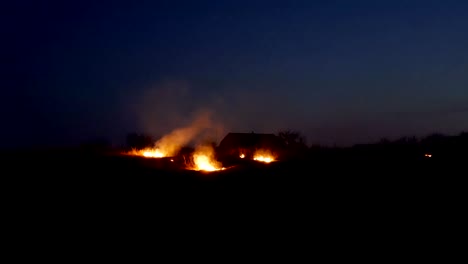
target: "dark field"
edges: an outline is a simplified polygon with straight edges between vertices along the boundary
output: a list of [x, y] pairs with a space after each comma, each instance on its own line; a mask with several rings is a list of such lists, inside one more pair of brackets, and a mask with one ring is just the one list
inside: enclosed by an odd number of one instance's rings
[[457, 184], [467, 176], [464, 159], [444, 159], [439, 157], [427, 158], [423, 156], [415, 157], [398, 157], [362, 156], [350, 154], [312, 156], [266, 164], [250, 161], [235, 162], [231, 165], [225, 162], [226, 170], [214, 172], [202, 172], [186, 170], [177, 162], [172, 162], [168, 159], [149, 159], [115, 154], [94, 153], [70, 151], [55, 151], [4, 153], [2, 157], [3, 163], [3, 178], [15, 182], [35, 195], [50, 194], [89, 199], [108, 197], [138, 199], [167, 194], [193, 195], [216, 194], [221, 196], [242, 197], [247, 195], [289, 198], [302, 195], [306, 199], [343, 200], [343, 202], [360, 199], [370, 201], [377, 199], [388, 201], [406, 199], [434, 199], [439, 195], [452, 195], [451, 189], [459, 188]]
[[466, 186], [463, 182], [467, 174], [464, 159], [412, 158], [365, 157], [344, 155], [318, 156], [267, 164], [246, 161], [223, 171], [208, 173], [182, 170], [168, 159], [149, 159], [111, 154], [102, 154], [74, 151], [52, 152], [7, 153], [3, 155], [2, 185], [6, 208], [2, 211], [24, 232], [40, 233], [39, 237], [47, 237], [50, 229], [59, 234], [66, 230], [65, 236], [86, 237], [104, 233], [107, 241], [134, 232], [144, 236], [150, 230], [160, 232], [180, 232], [182, 237], [195, 231], [203, 235], [208, 231], [221, 236], [239, 236], [238, 230], [255, 230], [272, 239], [281, 234], [291, 237], [320, 238], [322, 244], [337, 237], [349, 245], [364, 235], [370, 239], [389, 241], [390, 237], [408, 246], [412, 246], [411, 240], [401, 238], [415, 236], [419, 241], [433, 241], [434, 237], [457, 232], [464, 211], [466, 195]]

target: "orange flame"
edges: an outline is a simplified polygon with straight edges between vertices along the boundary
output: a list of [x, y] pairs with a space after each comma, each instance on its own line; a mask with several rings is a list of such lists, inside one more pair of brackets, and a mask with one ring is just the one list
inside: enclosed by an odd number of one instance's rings
[[214, 171], [223, 170], [225, 169], [220, 162], [216, 161], [214, 157], [214, 151], [212, 147], [208, 146], [201, 146], [196, 149], [193, 155], [193, 159], [194, 165], [192, 169], [194, 170], [201, 171]]
[[142, 150], [133, 150], [127, 154], [152, 158], [171, 157], [176, 156], [183, 146], [187, 144], [201, 133], [207, 128], [211, 125], [210, 115], [202, 113], [190, 124], [187, 126], [176, 129], [161, 138], [155, 143], [153, 148], [146, 148]]
[[240, 156], [239, 157], [243, 159], [244, 157], [245, 159], [245, 155], [244, 154], [240, 154]]
[[253, 159], [257, 161], [266, 163], [270, 163], [274, 161], [275, 161], [275, 155], [273, 155], [270, 151], [266, 150], [257, 150], [254, 154], [254, 155]]
[[129, 152], [127, 154], [136, 156], [140, 156], [148, 158], [160, 158], [168, 156], [164, 153], [164, 152], [157, 148], [144, 148], [146, 149], [139, 150], [133, 149]]

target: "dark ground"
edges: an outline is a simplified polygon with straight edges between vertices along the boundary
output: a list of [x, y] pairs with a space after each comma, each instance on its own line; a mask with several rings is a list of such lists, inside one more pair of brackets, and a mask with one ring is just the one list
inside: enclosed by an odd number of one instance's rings
[[254, 237], [275, 246], [294, 243], [306, 248], [310, 241], [320, 242], [315, 248], [336, 248], [336, 243], [344, 245], [343, 248], [360, 247], [358, 240], [365, 239], [365, 252], [385, 249], [389, 255], [394, 250], [387, 246], [383, 247], [382, 242], [415, 252], [415, 245], [451, 242], [447, 235], [458, 234], [464, 224], [466, 189], [463, 179], [467, 176], [464, 160], [431, 159], [421, 158], [412, 159], [350, 156], [325, 156], [265, 164], [248, 161], [223, 171], [211, 173], [181, 170], [167, 159], [157, 160], [111, 154], [101, 154], [76, 151], [42, 151], [32, 152], [3, 153], [2, 159], [3, 219], [11, 221], [5, 226], [14, 232], [12, 241], [28, 239], [35, 245], [44, 244], [44, 238], [53, 237], [59, 241], [75, 241], [79, 238], [100, 249], [104, 240], [106, 245], [113, 245], [125, 237], [146, 237], [157, 241], [163, 233], [180, 244], [182, 238], [198, 243], [209, 236], [211, 242], [240, 240], [242, 244], [256, 245]]
[[287, 161], [280, 161], [269, 164], [245, 161], [222, 171], [208, 173], [184, 170], [175, 162], [171, 162], [167, 159], [150, 159], [112, 154], [102, 154], [78, 151], [44, 151], [42, 152], [30, 152], [4, 153], [2, 159], [4, 164], [2, 176], [7, 182], [11, 180], [28, 196], [34, 197], [53, 196], [59, 200], [63, 197], [75, 200], [94, 200], [110, 199], [144, 202], [158, 196], [179, 198], [212, 195], [235, 200], [250, 197], [262, 197], [265, 201], [298, 199], [302, 202], [314, 201], [367, 204], [379, 207], [377, 203], [396, 202], [418, 202], [446, 200], [457, 193], [458, 185], [467, 175], [464, 160], [433, 158], [367, 157], [347, 155], [321, 157], [317, 156]]

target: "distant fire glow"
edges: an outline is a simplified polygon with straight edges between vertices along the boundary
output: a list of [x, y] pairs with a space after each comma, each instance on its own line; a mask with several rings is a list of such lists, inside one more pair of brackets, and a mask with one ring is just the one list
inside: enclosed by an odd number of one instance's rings
[[274, 161], [275, 161], [275, 157], [270, 151], [264, 150], [259, 150], [255, 152], [253, 159], [257, 161], [266, 163], [270, 163]]
[[243, 159], [244, 157], [245, 159], [245, 155], [244, 154], [240, 154], [240, 156], [239, 157]]
[[431, 158], [432, 156], [432, 154], [425, 154], [424, 156], [428, 158]]

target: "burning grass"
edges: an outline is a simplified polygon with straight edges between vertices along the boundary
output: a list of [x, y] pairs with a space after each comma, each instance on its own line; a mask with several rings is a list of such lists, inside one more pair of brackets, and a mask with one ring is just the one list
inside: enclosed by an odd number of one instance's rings
[[125, 154], [149, 158], [162, 158], [166, 157], [171, 158], [175, 158], [181, 161], [181, 167], [188, 170], [203, 171], [216, 171], [225, 169], [220, 162], [216, 160], [215, 152], [212, 146], [199, 145], [192, 154], [183, 154], [183, 148], [192, 142], [200, 142], [200, 137], [205, 134], [207, 129], [211, 128], [213, 124], [208, 114], [202, 114], [187, 126], [176, 129], [161, 138], [155, 143], [153, 147], [147, 148], [140, 150], [133, 150]]
[[[214, 149], [210, 146], [198, 146], [195, 150], [190, 156], [190, 158], [182, 158], [187, 161], [180, 165], [185, 169], [189, 170], [209, 172], [223, 170], [227, 169], [223, 167], [221, 162], [217, 161], [215, 157]], [[156, 148], [147, 148], [139, 150], [134, 149], [124, 154], [128, 155], [141, 157], [148, 158], [153, 158], [157, 159], [169, 157], [165, 153], [160, 150]], [[177, 158], [177, 156], [170, 156], [171, 158], [170, 162], [174, 162], [174, 157]]]
[[253, 160], [266, 163], [270, 163], [276, 161], [276, 157], [271, 151], [267, 150], [256, 150], [253, 156]]
[[162, 158], [167, 156], [165, 153], [160, 150], [156, 148], [147, 148], [139, 150], [133, 149], [127, 153], [126, 154], [130, 155], [143, 157], [148, 158]]
[[220, 162], [216, 160], [215, 155], [214, 149], [212, 147], [208, 146], [199, 146], [195, 151], [192, 156], [193, 160], [193, 165], [188, 168], [193, 170], [200, 171], [216, 171], [223, 170], [225, 169]]

